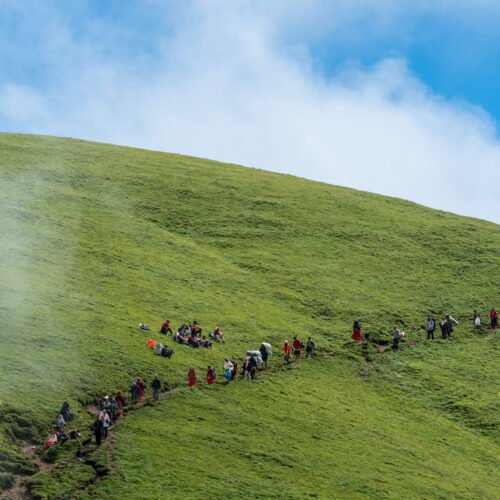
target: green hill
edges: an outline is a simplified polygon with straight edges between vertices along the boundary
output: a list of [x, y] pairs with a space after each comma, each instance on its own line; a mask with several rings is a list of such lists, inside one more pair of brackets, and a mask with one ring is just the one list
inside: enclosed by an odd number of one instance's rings
[[[170, 393], [155, 405], [145, 404], [122, 419], [100, 451], [88, 444], [82, 457], [75, 442], [67, 443], [53, 451], [56, 464], [44, 466], [27, 481], [34, 495], [43, 498], [234, 498], [241, 496], [295, 498], [489, 498], [498, 497], [498, 337], [487, 328], [474, 332], [471, 319], [474, 308], [481, 312], [484, 324], [491, 306], [499, 307], [500, 226], [425, 208], [412, 203], [267, 172], [188, 157], [66, 139], [2, 134], [0, 138], [0, 344], [1, 348], [0, 431], [0, 484], [5, 488], [37, 471], [33, 458], [22, 451], [30, 442], [41, 443], [63, 400], [70, 402], [84, 440], [90, 437], [91, 418], [86, 408], [100, 395], [127, 389], [138, 375], [148, 381], [157, 373]], [[182, 321], [198, 319], [207, 331], [220, 324], [228, 340], [207, 351], [176, 345], [171, 361], [152, 354], [145, 346], [149, 336], [164, 342], [157, 330], [166, 317], [177, 327]], [[207, 364], [215, 364], [221, 380], [224, 357], [242, 359], [247, 349], [257, 348], [266, 339], [275, 347], [270, 369], [259, 373], [257, 382], [240, 381], [208, 388], [203, 378]], [[283, 370], [280, 355], [283, 341], [295, 335], [317, 340], [318, 356]], [[451, 340], [426, 341], [423, 325], [428, 313], [438, 318], [449, 312], [461, 322]], [[408, 334], [397, 353], [384, 348], [395, 325]], [[370, 340], [359, 345], [350, 340], [352, 322], [359, 317]], [[185, 387], [188, 367], [195, 366], [200, 380], [195, 391]], [[137, 329], [140, 321], [152, 326], [151, 333]]]

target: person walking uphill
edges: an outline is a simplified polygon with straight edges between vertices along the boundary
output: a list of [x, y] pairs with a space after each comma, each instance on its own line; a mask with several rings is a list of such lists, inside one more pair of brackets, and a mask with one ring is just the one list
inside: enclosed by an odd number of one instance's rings
[[100, 446], [101, 444], [103, 429], [103, 424], [102, 420], [98, 416], [95, 421], [93, 425], [93, 432], [95, 436], [97, 446]]
[[315, 342], [313, 341], [311, 337], [308, 337], [308, 339], [306, 345], [306, 358], [309, 358], [314, 356], [314, 349], [316, 346]]
[[232, 380], [232, 373], [234, 366], [234, 364], [227, 358], [225, 358], [224, 365], [224, 372], [226, 379], [228, 382]]
[[216, 384], [216, 373], [214, 368], [210, 365], [208, 365], [206, 376], [207, 383], [210, 385], [212, 385]]
[[434, 333], [436, 325], [435, 321], [433, 317], [429, 316], [427, 319], [426, 326], [427, 335], [427, 339], [431, 339], [434, 340]]
[[194, 368], [190, 368], [188, 372], [188, 386], [191, 387], [195, 386], [196, 384], [196, 380], [197, 376], [195, 371]]
[[155, 375], [155, 377], [153, 381], [152, 382], [153, 396], [154, 400], [158, 400], [160, 395], [161, 389], [161, 382], [157, 375]]
[[284, 358], [285, 363], [288, 365], [291, 363], [291, 358], [290, 358], [292, 350], [292, 345], [287, 341], [286, 340], [283, 348]]
[[498, 321], [499, 315], [495, 308], [492, 308], [489, 315], [490, 319], [490, 326], [492, 330], [496, 330], [498, 326]]
[[398, 350], [399, 348], [399, 344], [401, 337], [401, 333], [398, 329], [394, 329], [394, 330], [392, 333], [393, 342], [392, 347], [393, 350]]
[[360, 342], [362, 340], [361, 327], [361, 323], [359, 320], [355, 320], [357, 321], [354, 321], [353, 328], [352, 339], [356, 341], [356, 342]]

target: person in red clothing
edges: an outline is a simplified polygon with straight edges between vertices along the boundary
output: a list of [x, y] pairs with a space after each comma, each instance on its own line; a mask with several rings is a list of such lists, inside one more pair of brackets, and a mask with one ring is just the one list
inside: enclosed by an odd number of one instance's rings
[[286, 340], [284, 346], [283, 350], [284, 356], [284, 360], [287, 365], [290, 364], [291, 360], [290, 358], [292, 350], [292, 345], [287, 341]]
[[357, 321], [354, 321], [353, 328], [352, 339], [356, 341], [356, 342], [360, 342], [362, 339], [361, 328], [361, 324], [359, 320], [355, 320]]
[[196, 373], [194, 369], [195, 368], [190, 368], [188, 372], [188, 386], [191, 387], [195, 386], [196, 382]]
[[493, 308], [490, 312], [489, 316], [490, 318], [490, 323], [491, 329], [496, 330], [498, 325], [498, 319], [499, 315], [495, 308]]
[[302, 342], [297, 337], [293, 337], [293, 343], [292, 345], [295, 357], [296, 361], [300, 360], [302, 348]]
[[125, 405], [125, 399], [122, 395], [120, 391], [118, 391], [116, 395], [115, 400], [117, 407], [117, 411], [120, 416], [123, 416], [123, 409]]
[[216, 376], [215, 369], [210, 365], [208, 365], [208, 367], [206, 375], [207, 382], [209, 385], [213, 385], [216, 384]]
[[162, 325], [160, 331], [160, 333], [165, 334], [170, 333], [172, 336], [173, 332], [170, 323], [171, 322], [167, 319]]
[[143, 400], [142, 399], [144, 395], [144, 391], [146, 386], [144, 382], [141, 378], [138, 378], [136, 382], [136, 383], [138, 390], [138, 394], [139, 400]]

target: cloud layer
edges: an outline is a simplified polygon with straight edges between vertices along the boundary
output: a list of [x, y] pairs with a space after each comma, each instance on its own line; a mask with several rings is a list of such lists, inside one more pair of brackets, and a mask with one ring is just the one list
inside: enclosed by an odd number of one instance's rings
[[[31, 82], [21, 78], [0, 79], [0, 126], [5, 130], [70, 136], [194, 155], [287, 173], [303, 177], [409, 199], [430, 206], [500, 222], [500, 146], [494, 122], [486, 113], [464, 102], [451, 102], [435, 94], [410, 72], [404, 59], [385, 59], [367, 68], [348, 62], [328, 77], [319, 72], [306, 42], [300, 34], [291, 38], [285, 27], [311, 24], [315, 19], [326, 29], [328, 23], [320, 14], [326, 7], [324, 2], [274, 2], [271, 9], [263, 3], [200, 1], [182, 7], [149, 1], [147, 14], [157, 23], [155, 32], [143, 38], [137, 35], [127, 50], [121, 49], [130, 35], [131, 18], [116, 25], [99, 18], [75, 29], [70, 20], [50, 8], [38, 11], [36, 23], [31, 16], [19, 28], [34, 31], [41, 66], [38, 78]], [[350, 11], [347, 2], [338, 2], [329, 15], [342, 22], [360, 13]], [[375, 28], [395, 22], [398, 2], [387, 2], [387, 9]], [[331, 22], [333, 38], [338, 24]]]

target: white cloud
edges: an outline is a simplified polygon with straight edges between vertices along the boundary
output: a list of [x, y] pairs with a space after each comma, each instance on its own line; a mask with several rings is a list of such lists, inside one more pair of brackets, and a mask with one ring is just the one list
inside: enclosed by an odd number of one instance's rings
[[[0, 91], [0, 113], [9, 116], [11, 125], [26, 131], [78, 137], [188, 154], [294, 174], [304, 177], [410, 199], [430, 206], [500, 222], [500, 198], [496, 191], [500, 182], [500, 144], [495, 134], [495, 125], [485, 113], [465, 103], [451, 102], [435, 95], [409, 72], [403, 60], [385, 60], [370, 68], [345, 67], [342, 72], [329, 79], [315, 72], [306, 48], [298, 43], [291, 48], [283, 44], [279, 26], [313, 15], [304, 2], [260, 3], [251, 10], [246, 2], [200, 2], [184, 13], [175, 35], [154, 35], [158, 56], [153, 69], [143, 73], [136, 70], [145, 61], [116, 61], [93, 55], [94, 38], [71, 39], [65, 27], [52, 34], [55, 40], [66, 40], [71, 49], [70, 56], [80, 64], [71, 64], [62, 74], [59, 83], [38, 95], [34, 90], [5, 87]], [[360, 14], [339, 1], [335, 13], [341, 20]], [[398, 9], [397, 2], [387, 2], [388, 12]], [[393, 23], [394, 19], [387, 15], [380, 23]], [[324, 2], [314, 2], [313, 8], [325, 6]], [[167, 16], [153, 1], [152, 7]], [[365, 1], [373, 10], [374, 2]]]

